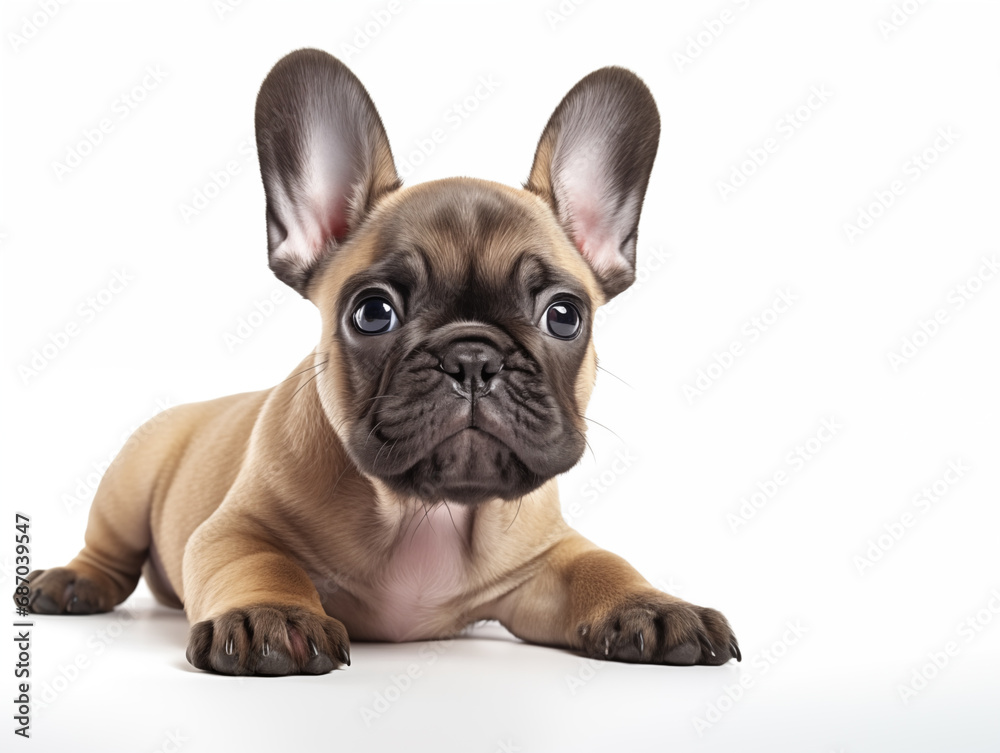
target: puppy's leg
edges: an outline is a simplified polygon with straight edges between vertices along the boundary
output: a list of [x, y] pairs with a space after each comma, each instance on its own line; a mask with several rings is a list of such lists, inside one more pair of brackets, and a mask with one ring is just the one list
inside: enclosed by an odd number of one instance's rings
[[197, 668], [233, 675], [323, 674], [350, 662], [348, 634], [344, 625], [324, 612], [318, 592], [304, 570], [269, 540], [268, 531], [250, 529], [251, 523], [237, 519], [227, 520], [221, 513], [205, 522], [188, 543], [184, 558], [185, 608], [192, 626], [186, 654], [189, 662]]
[[596, 658], [635, 662], [683, 665], [702, 664], [719, 665], [733, 658], [741, 659], [738, 643], [725, 617], [715, 610], [694, 605], [655, 589], [621, 558], [597, 547], [573, 531], [546, 553], [538, 568], [528, 580], [498, 601], [496, 617], [516, 636], [531, 642], [568, 647]]
[[107, 471], [98, 488], [89, 515], [85, 536], [85, 546], [67, 566], [33, 571], [15, 594], [15, 602], [26, 596], [30, 612], [46, 614], [86, 614], [109, 611], [128, 597], [137, 585], [150, 545], [149, 509], [152, 497], [151, 482], [143, 480], [143, 464], [134, 462], [127, 446]]

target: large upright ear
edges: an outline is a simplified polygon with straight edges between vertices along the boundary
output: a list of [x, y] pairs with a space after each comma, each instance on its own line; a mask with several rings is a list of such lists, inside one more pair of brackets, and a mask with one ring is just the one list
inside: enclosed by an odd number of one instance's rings
[[400, 184], [383, 124], [365, 88], [343, 63], [321, 50], [301, 49], [286, 56], [275, 65], [263, 83], [257, 98], [255, 120], [257, 147], [265, 192], [269, 264], [276, 276], [305, 296], [310, 278], [321, 259], [345, 240], [381, 196], [398, 188]]
[[658, 145], [660, 126], [658, 111], [650, 91], [636, 75], [623, 68], [607, 67], [591, 73], [574, 86], [555, 110], [542, 134], [525, 188], [539, 195], [548, 202], [564, 230], [596, 274], [608, 299], [626, 289], [635, 279], [637, 228], [644, 197]]

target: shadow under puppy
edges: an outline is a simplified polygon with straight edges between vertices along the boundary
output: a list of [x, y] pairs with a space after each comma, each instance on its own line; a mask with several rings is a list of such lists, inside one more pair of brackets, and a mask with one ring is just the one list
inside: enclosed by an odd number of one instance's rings
[[83, 551], [66, 566], [32, 572], [15, 597], [36, 613], [81, 614], [111, 610], [133, 591], [142, 573], [160, 602], [185, 609], [192, 627], [186, 656], [195, 667], [227, 674], [322, 674], [349, 662], [349, 639], [400, 641], [448, 637], [477, 620], [495, 619], [521, 639], [615, 660], [671, 664], [722, 664], [741, 653], [724, 616], [656, 590], [620, 557], [602, 550], [568, 527], [561, 515], [555, 477], [578, 463], [585, 446], [583, 416], [595, 378], [596, 360], [591, 333], [595, 309], [633, 283], [639, 215], [659, 138], [659, 115], [647, 86], [624, 68], [603, 68], [582, 79], [559, 104], [542, 134], [524, 190], [471, 178], [453, 178], [402, 188], [379, 115], [361, 83], [340, 61], [319, 50], [299, 50], [279, 61], [262, 84], [255, 109], [257, 142], [265, 193], [269, 263], [276, 276], [314, 303], [323, 317], [322, 340], [285, 381], [271, 389], [171, 408], [128, 443], [100, 483], [90, 514]]

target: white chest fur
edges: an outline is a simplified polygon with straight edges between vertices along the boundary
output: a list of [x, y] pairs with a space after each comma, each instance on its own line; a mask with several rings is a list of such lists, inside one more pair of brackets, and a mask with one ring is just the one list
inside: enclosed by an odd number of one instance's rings
[[469, 510], [466, 506], [439, 504], [416, 513], [407, 522], [386, 566], [377, 602], [375, 624], [370, 627], [385, 640], [402, 641], [438, 637], [443, 626], [450, 624], [456, 617], [449, 612], [448, 605], [465, 591], [467, 562], [472, 522]]

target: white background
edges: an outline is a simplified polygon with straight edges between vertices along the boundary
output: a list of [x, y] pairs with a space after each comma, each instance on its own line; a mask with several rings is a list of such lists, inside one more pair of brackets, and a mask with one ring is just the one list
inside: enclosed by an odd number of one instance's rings
[[[382, 113], [399, 166], [438, 127], [447, 137], [406, 176], [409, 182], [465, 174], [520, 185], [547, 116], [578, 78], [607, 63], [631, 67], [649, 84], [661, 109], [663, 133], [640, 227], [640, 284], [600, 320], [596, 338], [603, 368], [590, 409], [592, 453], [561, 481], [566, 515], [586, 536], [631, 560], [653, 583], [727, 614], [740, 639], [745, 661], [714, 669], [591, 664], [573, 654], [521, 644], [493, 625], [450, 644], [354, 645], [352, 668], [319, 678], [235, 679], [197, 673], [184, 662], [184, 616], [154, 605], [143, 584], [124, 612], [85, 618], [37, 618], [32, 633], [32, 694], [32, 738], [16, 745], [37, 751], [409, 750], [987, 751], [1000, 747], [996, 716], [1000, 652], [998, 408], [1000, 281], [981, 260], [1000, 258], [997, 225], [1000, 158], [1000, 5], [994, 2], [632, 2], [452, 3], [412, 0], [342, 3], [245, 1], [226, 13], [207, 0], [185, 3], [71, 3], [47, 18], [41, 2], [6, 2], [0, 21], [3, 311], [3, 590], [13, 590], [13, 512], [30, 514], [33, 567], [62, 565], [80, 548], [95, 475], [132, 429], [163, 406], [267, 387], [285, 378], [318, 339], [318, 315], [290, 291], [246, 341], [230, 347], [225, 339], [265, 296], [283, 289], [266, 267], [263, 195], [251, 144], [254, 97], [270, 66], [293, 48], [316, 45], [348, 60]], [[68, 175], [54, 168], [106, 117], [111, 129]], [[73, 323], [78, 333], [32, 376], [21, 369]], [[97, 312], [87, 304], [122, 270], [132, 280]], [[120, 100], [157, 67], [164, 79], [134, 95], [134, 110]], [[853, 240], [845, 229], [871, 204], [876, 218]], [[898, 369], [889, 361], [906, 337], [921, 345]], [[685, 397], [701, 369], [716, 376], [696, 398]], [[711, 364], [735, 341], [744, 347], [727, 369]], [[761, 485], [772, 492], [758, 510], [739, 508]], [[192, 218], [181, 211], [201, 191], [213, 198]], [[15, 693], [8, 637], [2, 694]], [[928, 338], [920, 326], [943, 308], [947, 320]], [[783, 314], [768, 311], [779, 291], [795, 300]], [[220, 191], [213, 183], [232, 160], [238, 169]], [[479, 77], [493, 78], [495, 91], [475, 100]], [[825, 419], [840, 428], [814, 441]], [[735, 170], [743, 185], [722, 195]], [[2, 735], [14, 729], [8, 701]], [[416, 680], [395, 681], [414, 664]]]

